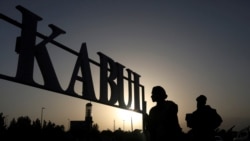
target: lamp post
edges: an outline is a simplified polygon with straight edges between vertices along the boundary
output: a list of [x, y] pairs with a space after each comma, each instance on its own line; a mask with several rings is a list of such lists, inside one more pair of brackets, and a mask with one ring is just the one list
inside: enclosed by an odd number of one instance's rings
[[46, 107], [42, 107], [41, 110], [41, 129], [43, 126], [43, 111], [45, 108]]
[[68, 130], [70, 130], [70, 119], [68, 117]]
[[131, 115], [131, 130], [133, 133], [133, 120]]
[[114, 119], [114, 121], [114, 132], [116, 128], [115, 121]]
[[125, 120], [123, 120], [123, 131], [125, 131]]

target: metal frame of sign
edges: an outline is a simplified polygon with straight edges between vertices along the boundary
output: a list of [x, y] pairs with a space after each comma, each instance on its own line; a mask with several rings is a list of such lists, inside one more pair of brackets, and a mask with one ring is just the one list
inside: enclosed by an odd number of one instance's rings
[[[99, 103], [115, 107], [133, 111], [143, 114], [142, 118], [143, 132], [145, 128], [144, 119], [143, 117], [146, 112], [146, 103], [144, 93], [144, 86], [140, 84], [140, 75], [129, 69], [125, 69], [125, 67], [111, 58], [100, 52], [97, 53], [100, 59], [100, 63], [97, 62], [89, 58], [88, 55], [86, 43], [83, 43], [79, 53], [54, 40], [58, 36], [67, 32], [52, 24], [49, 25], [52, 31], [49, 37], [37, 32], [37, 23], [43, 19], [20, 5], [19, 5], [16, 7], [22, 14], [22, 24], [0, 13], [0, 19], [20, 28], [21, 30], [21, 35], [16, 40], [16, 45], [15, 52], [19, 55], [16, 73], [16, 77], [0, 74], [0, 78], [6, 80], [31, 86], [38, 88], [47, 90], [66, 95]], [[77, 60], [75, 64], [71, 79], [66, 90], [63, 90], [58, 79], [46, 47], [48, 43], [52, 44], [72, 54], [77, 56]], [[91, 73], [90, 63], [100, 67], [100, 90], [99, 99], [97, 99], [94, 90], [93, 81]], [[43, 85], [35, 82], [33, 78], [34, 68], [34, 60], [36, 59], [41, 72], [44, 83]], [[75, 84], [78, 81], [82, 82], [83, 93], [80, 95], [74, 91]], [[124, 80], [128, 81], [128, 99], [125, 103], [124, 96]], [[37, 44], [36, 41], [37, 37], [43, 40]], [[123, 76], [126, 70], [127, 76]], [[79, 71], [81, 71], [81, 76], [79, 76]], [[134, 105], [131, 109], [132, 101]]]

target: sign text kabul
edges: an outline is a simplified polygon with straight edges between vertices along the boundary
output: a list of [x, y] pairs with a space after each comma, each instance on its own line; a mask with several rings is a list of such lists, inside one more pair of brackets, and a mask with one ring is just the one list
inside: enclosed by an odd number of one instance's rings
[[[37, 32], [37, 23], [43, 19], [21, 6], [16, 7], [22, 14], [22, 24], [0, 13], [0, 17], [1, 19], [14, 25], [21, 29], [21, 35], [17, 37], [15, 50], [18, 55], [18, 64], [15, 77], [0, 74], [0, 78], [11, 81], [59, 93], [104, 104], [125, 109], [129, 109], [132, 105], [132, 101], [134, 104], [133, 110], [142, 113], [146, 113], [146, 103], [144, 100], [144, 87], [140, 83], [140, 76], [136, 73], [122, 65], [100, 52], [97, 53], [100, 59], [100, 64], [88, 58], [87, 48], [85, 43], [82, 44], [80, 52], [76, 52], [54, 40], [58, 36], [65, 33], [63, 30], [54, 25], [50, 24], [49, 26], [52, 30], [51, 35], [47, 36]], [[71, 79], [70, 79], [68, 87], [64, 90], [61, 86], [59, 82], [48, 52], [46, 45], [50, 43], [77, 56], [77, 60], [74, 67]], [[100, 67], [100, 92], [98, 100], [94, 90], [94, 86], [91, 71], [90, 63], [91, 63]], [[34, 64], [36, 58], [44, 83], [43, 85], [42, 85], [34, 81], [33, 75], [34, 71]], [[80, 95], [75, 92], [74, 88], [77, 81], [82, 82], [82, 94]], [[128, 83], [127, 87], [128, 91], [128, 100], [125, 101], [124, 96], [125, 96], [124, 91], [125, 88], [124, 83], [125, 79]], [[39, 44], [36, 43], [37, 36], [43, 40]], [[124, 76], [124, 70], [126, 70], [127, 76]], [[81, 76], [78, 75], [81, 70]]]

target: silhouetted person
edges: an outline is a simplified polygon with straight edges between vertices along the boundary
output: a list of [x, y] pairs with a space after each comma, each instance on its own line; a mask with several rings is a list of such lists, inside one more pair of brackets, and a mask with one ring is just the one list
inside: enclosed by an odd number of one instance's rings
[[214, 139], [215, 133], [215, 129], [219, 127], [222, 122], [222, 118], [221, 117], [217, 112], [216, 110], [212, 108], [208, 105], [206, 105], [207, 98], [203, 95], [201, 95], [196, 98], [197, 104], [197, 108], [192, 114], [188, 114], [186, 115], [187, 125], [188, 127], [192, 128], [190, 132], [191, 138], [192, 141], [215, 141], [215, 137]]
[[152, 107], [150, 110], [148, 117], [147, 132], [148, 130], [149, 134], [150, 141], [164, 141], [162, 140], [171, 141], [175, 141], [179, 140], [180, 137], [182, 132], [179, 123], [177, 114], [178, 112], [178, 106], [173, 101], [165, 100], [167, 97], [167, 95], [164, 89], [160, 86], [154, 86], [152, 90], [152, 101], [157, 103], [156, 106]]

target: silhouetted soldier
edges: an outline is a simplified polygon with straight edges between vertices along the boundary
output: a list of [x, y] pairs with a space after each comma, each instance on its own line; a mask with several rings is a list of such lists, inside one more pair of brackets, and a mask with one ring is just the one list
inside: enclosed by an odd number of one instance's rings
[[193, 129], [190, 131], [191, 139], [193, 141], [213, 141], [215, 140], [214, 135], [215, 137], [215, 129], [219, 127], [222, 122], [222, 118], [221, 117], [217, 112], [216, 110], [212, 108], [208, 105], [206, 105], [207, 98], [203, 95], [201, 95], [196, 98], [197, 104], [197, 109], [191, 114], [187, 114], [186, 116], [187, 126]]
[[153, 102], [157, 102], [156, 106], [152, 107], [150, 111], [148, 117], [147, 132], [148, 130], [149, 134], [150, 141], [160, 141], [164, 140], [169, 141], [178, 141], [181, 136], [182, 131], [179, 125], [178, 116], [177, 117], [178, 110], [178, 106], [173, 101], [165, 100], [167, 97], [167, 95], [164, 89], [160, 86], [154, 86], [152, 90], [152, 95], [151, 97]]

